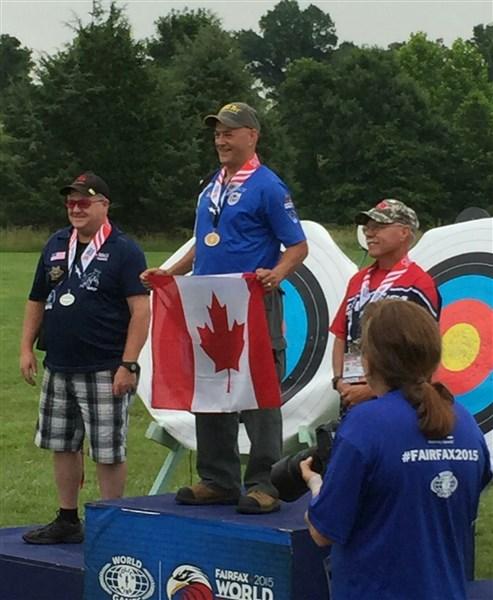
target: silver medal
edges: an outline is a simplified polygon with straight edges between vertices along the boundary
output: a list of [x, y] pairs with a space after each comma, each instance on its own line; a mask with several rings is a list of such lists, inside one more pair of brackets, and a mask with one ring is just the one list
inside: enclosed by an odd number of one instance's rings
[[68, 292], [64, 293], [59, 299], [59, 303], [63, 306], [68, 306], [72, 305], [75, 301], [75, 297], [72, 293]]

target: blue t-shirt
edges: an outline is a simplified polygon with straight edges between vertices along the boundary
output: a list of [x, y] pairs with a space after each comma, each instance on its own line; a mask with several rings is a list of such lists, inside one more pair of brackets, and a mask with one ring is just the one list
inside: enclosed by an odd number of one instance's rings
[[331, 555], [332, 600], [465, 600], [465, 549], [477, 511], [480, 491], [491, 477], [488, 449], [483, 436], [472, 415], [460, 404], [455, 403], [456, 423], [451, 435], [443, 440], [427, 440], [418, 429], [416, 412], [399, 391], [392, 391], [379, 398], [361, 404], [350, 410], [338, 429], [332, 455], [319, 496], [312, 500], [309, 510], [310, 521], [319, 532], [334, 542]]
[[[117, 368], [122, 358], [130, 316], [127, 300], [130, 296], [148, 294], [139, 279], [139, 275], [146, 267], [145, 255], [136, 244], [113, 225], [112, 232], [84, 273], [81, 273], [79, 258], [75, 261], [70, 276], [68, 276], [68, 244], [72, 228], [68, 227], [57, 232], [49, 239], [40, 257], [29, 297], [30, 300], [46, 302], [43, 322], [43, 343], [46, 354], [44, 364], [51, 370], [57, 372], [91, 372]], [[71, 305], [63, 305], [59, 299], [68, 292], [76, 298]]]
[[199, 275], [252, 272], [259, 268], [271, 269], [279, 262], [281, 242], [286, 248], [306, 240], [288, 189], [274, 172], [262, 165], [239, 187], [225, 196], [223, 206], [216, 230], [220, 236], [220, 242], [216, 246], [210, 247], [205, 244], [204, 239], [206, 235], [214, 230], [211, 209], [211, 194], [215, 180], [219, 174], [210, 182], [199, 196], [196, 215], [195, 232], [196, 243], [193, 273]]

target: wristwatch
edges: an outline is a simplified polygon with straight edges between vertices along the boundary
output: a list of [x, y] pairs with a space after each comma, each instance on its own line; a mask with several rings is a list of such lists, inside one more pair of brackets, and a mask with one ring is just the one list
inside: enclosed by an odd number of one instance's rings
[[138, 363], [137, 362], [129, 361], [121, 361], [121, 366], [125, 368], [130, 372], [138, 375], [140, 371], [140, 367]]
[[337, 385], [340, 380], [344, 378], [340, 375], [337, 375], [332, 378], [332, 388], [336, 391], [338, 391]]

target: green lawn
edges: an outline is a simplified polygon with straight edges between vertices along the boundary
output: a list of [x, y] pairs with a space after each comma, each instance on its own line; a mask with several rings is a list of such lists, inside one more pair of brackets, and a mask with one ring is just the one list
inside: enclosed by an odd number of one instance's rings
[[[44, 522], [50, 520], [57, 505], [52, 476], [50, 453], [37, 449], [32, 442], [37, 410], [39, 387], [33, 388], [24, 383], [19, 374], [18, 365], [18, 349], [24, 305], [37, 259], [37, 253], [1, 252], [0, 257], [0, 367], [2, 392], [0, 406], [0, 526], [12, 526]], [[140, 401], [136, 400], [132, 408], [129, 442], [129, 474], [126, 494], [130, 496], [147, 494], [166, 453], [164, 448], [146, 439], [144, 434], [151, 419]], [[481, 578], [493, 578], [493, 488], [483, 495], [477, 529], [476, 552], [476, 577]], [[85, 482], [81, 497], [82, 503], [98, 497], [94, 466], [87, 458]], [[188, 453], [175, 477], [174, 487], [190, 482], [194, 476], [193, 457]], [[340, 241], [346, 251], [351, 250], [352, 259], [359, 261], [358, 253], [352, 245], [352, 238], [343, 233]], [[147, 253], [149, 265], [156, 266], [162, 262], [163, 253]]]

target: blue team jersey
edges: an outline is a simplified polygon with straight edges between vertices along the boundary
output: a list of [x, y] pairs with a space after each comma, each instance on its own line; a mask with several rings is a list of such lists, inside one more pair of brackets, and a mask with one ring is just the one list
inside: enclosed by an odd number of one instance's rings
[[[46, 352], [44, 364], [51, 370], [57, 372], [90, 372], [117, 368], [121, 360], [125, 344], [130, 314], [127, 302], [127, 297], [148, 293], [139, 281], [139, 275], [146, 267], [144, 254], [136, 244], [113, 225], [112, 232], [85, 271], [81, 273], [79, 260], [75, 261], [71, 274], [68, 274], [68, 245], [72, 228], [68, 227], [55, 233], [48, 241], [39, 260], [29, 300], [45, 302], [43, 325], [43, 345]], [[69, 292], [76, 300], [69, 306], [60, 303], [60, 297]]]
[[480, 491], [491, 477], [488, 449], [483, 436], [473, 417], [459, 403], [455, 404], [456, 422], [452, 435], [443, 440], [427, 440], [419, 431], [415, 411], [399, 391], [393, 391], [375, 400], [362, 403], [349, 411], [338, 430], [332, 455], [319, 496], [312, 501], [309, 510], [310, 521], [319, 532], [334, 542], [331, 555], [333, 600], [465, 600], [465, 550], [477, 512]]
[[262, 165], [238, 188], [225, 195], [222, 210], [216, 230], [220, 236], [220, 243], [213, 247], [207, 246], [204, 241], [205, 236], [213, 230], [213, 216], [211, 212], [211, 194], [215, 180], [219, 174], [209, 183], [199, 196], [196, 215], [195, 232], [196, 243], [193, 273], [197, 275], [218, 274], [242, 272], [253, 272], [258, 268], [272, 269], [279, 261], [281, 242], [286, 248], [306, 240], [288, 189], [274, 172]]

